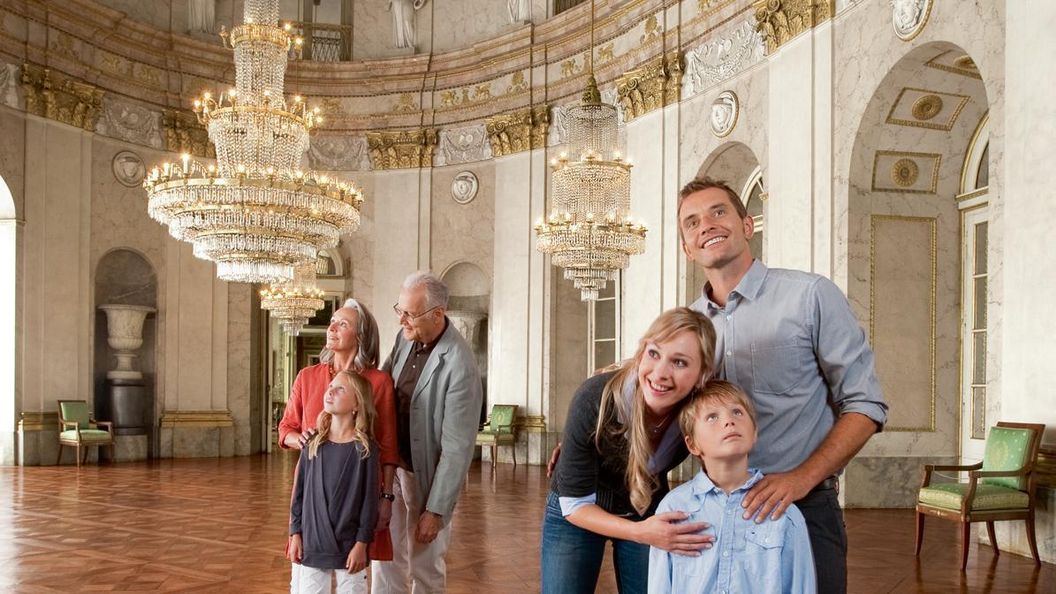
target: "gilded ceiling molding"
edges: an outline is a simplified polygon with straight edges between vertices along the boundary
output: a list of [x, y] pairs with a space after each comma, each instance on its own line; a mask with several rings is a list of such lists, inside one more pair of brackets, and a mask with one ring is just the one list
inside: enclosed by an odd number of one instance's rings
[[177, 153], [184, 153], [203, 158], [215, 158], [215, 147], [210, 143], [207, 130], [198, 120], [196, 115], [189, 110], [170, 110], [164, 110], [163, 119], [165, 149], [170, 152]]
[[756, 28], [761, 34], [766, 44], [768, 54], [775, 52], [778, 48], [800, 34], [831, 18], [834, 11], [832, 0], [755, 0], [753, 5], [755, 10]]
[[53, 75], [50, 69], [27, 63], [22, 66], [21, 82], [25, 99], [25, 108], [28, 113], [54, 120], [89, 131], [94, 131], [101, 111], [104, 91], [92, 85], [69, 78], [62, 78]]
[[550, 120], [549, 115], [549, 106], [541, 105], [511, 113], [487, 118], [485, 126], [494, 157], [498, 157], [529, 150], [545, 147]]
[[673, 51], [619, 77], [616, 82], [617, 97], [626, 123], [644, 114], [679, 101], [681, 97], [681, 85], [683, 73], [682, 64], [682, 52]]
[[439, 134], [437, 128], [421, 128], [417, 129], [367, 133], [367, 142], [371, 164], [374, 170], [406, 169], [432, 167], [434, 153], [438, 142]]

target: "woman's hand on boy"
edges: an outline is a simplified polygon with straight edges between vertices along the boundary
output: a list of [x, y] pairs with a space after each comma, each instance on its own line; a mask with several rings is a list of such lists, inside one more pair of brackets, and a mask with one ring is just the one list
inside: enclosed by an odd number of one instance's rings
[[367, 554], [368, 543], [360, 542], [356, 542], [349, 554], [346, 563], [346, 568], [349, 573], [357, 573], [365, 569], [368, 563]]
[[742, 505], [745, 509], [743, 519], [755, 518], [756, 523], [761, 523], [768, 518], [775, 520], [779, 519], [791, 504], [807, 495], [815, 484], [794, 470], [786, 473], [776, 473], [767, 475], [754, 485], [744, 497]]
[[287, 559], [295, 563], [300, 563], [303, 551], [302, 544], [302, 539], [300, 534], [295, 534], [290, 537], [287, 550]]
[[711, 548], [715, 539], [713, 535], [701, 534], [704, 530], [711, 528], [707, 522], [686, 523], [682, 522], [690, 516], [686, 512], [672, 511], [657, 514], [637, 524], [640, 531], [638, 541], [674, 554], [686, 556], [698, 556], [701, 549]]

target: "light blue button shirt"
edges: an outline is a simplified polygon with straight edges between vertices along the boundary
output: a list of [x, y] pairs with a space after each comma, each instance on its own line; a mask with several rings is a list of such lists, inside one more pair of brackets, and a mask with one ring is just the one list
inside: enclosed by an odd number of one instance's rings
[[700, 557], [677, 556], [655, 547], [650, 547], [648, 589], [649, 594], [695, 594], [700, 593], [733, 594], [813, 594], [816, 590], [816, 576], [806, 523], [800, 511], [792, 504], [778, 520], [769, 520], [760, 524], [743, 519], [741, 503], [746, 492], [764, 476], [758, 471], [751, 468], [752, 475], [744, 484], [729, 495], [715, 485], [702, 470], [693, 479], [671, 491], [660, 503], [657, 513], [680, 510], [691, 514], [685, 522], [708, 522], [716, 539], [712, 548], [700, 551]]
[[757, 412], [758, 440], [749, 457], [749, 465], [769, 474], [789, 471], [801, 465], [823, 441], [840, 415], [850, 412], [864, 414], [882, 427], [886, 421], [887, 410], [874, 369], [874, 357], [864, 333], [845, 296], [830, 280], [815, 274], [794, 270], [770, 269], [756, 260], [729, 296], [724, 307], [708, 299], [706, 292], [690, 307], [708, 316], [716, 329], [716, 376], [736, 384], [752, 397]]

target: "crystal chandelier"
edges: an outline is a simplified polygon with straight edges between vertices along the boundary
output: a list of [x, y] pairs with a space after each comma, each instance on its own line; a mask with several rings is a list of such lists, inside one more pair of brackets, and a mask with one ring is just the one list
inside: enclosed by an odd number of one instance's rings
[[234, 51], [236, 87], [215, 99], [209, 92], [194, 102], [194, 110], [216, 148], [217, 163], [207, 165], [182, 154], [181, 162], [165, 163], [151, 171], [144, 183], [149, 198], [148, 213], [153, 219], [168, 226], [172, 237], [193, 243], [194, 256], [216, 262], [219, 279], [243, 282], [276, 282], [293, 279], [295, 265], [314, 261], [319, 250], [336, 246], [340, 236], [358, 228], [362, 195], [353, 185], [298, 168], [309, 146], [309, 131], [323, 120], [299, 95], [288, 102], [284, 95], [284, 77], [290, 48], [301, 41], [292, 37], [289, 25], [278, 27], [278, 0], [245, 0], [244, 23], [222, 36]]
[[564, 277], [581, 291], [581, 300], [595, 300], [608, 281], [615, 280], [618, 271], [628, 266], [629, 256], [644, 253], [646, 226], [632, 222], [630, 215], [630, 163], [622, 158], [618, 146], [618, 115], [615, 107], [602, 102], [592, 68], [593, 40], [593, 0], [591, 16], [590, 74], [581, 105], [570, 107], [566, 112], [569, 152], [552, 161], [552, 206], [549, 217], [535, 224], [538, 251], [550, 255], [553, 264], [564, 269]]
[[297, 336], [302, 328], [315, 313], [326, 305], [323, 299], [324, 292], [316, 286], [315, 261], [297, 266], [292, 280], [268, 286], [260, 291], [262, 309], [269, 311], [271, 317], [276, 318], [285, 332], [292, 336]]

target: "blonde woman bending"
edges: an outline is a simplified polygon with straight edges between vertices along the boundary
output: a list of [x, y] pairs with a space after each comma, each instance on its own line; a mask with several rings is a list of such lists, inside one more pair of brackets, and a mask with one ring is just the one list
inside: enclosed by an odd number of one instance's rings
[[656, 506], [669, 489], [665, 474], [689, 456], [676, 419], [686, 399], [706, 382], [713, 371], [715, 332], [707, 317], [687, 308], [676, 308], [660, 314], [640, 341], [636, 355], [617, 370], [592, 377], [580, 386], [570, 406], [544, 519], [541, 552], [542, 594], [594, 593], [606, 545], [611, 541], [617, 584], [621, 594], [646, 593], [650, 545], [679, 554], [694, 555], [713, 541], [713, 536], [700, 533], [708, 524], [679, 522], [689, 516], [679, 510], [655, 515]]
[[370, 383], [359, 374], [349, 370], [341, 370], [331, 381], [323, 399], [323, 409], [316, 422], [318, 432], [302, 450], [291, 508], [290, 555], [293, 562], [301, 564], [297, 583], [291, 585], [291, 592], [303, 594], [330, 594], [331, 575], [336, 575], [338, 594], [367, 592], [368, 545], [374, 536], [380, 492], [378, 447], [373, 438], [374, 409]]

